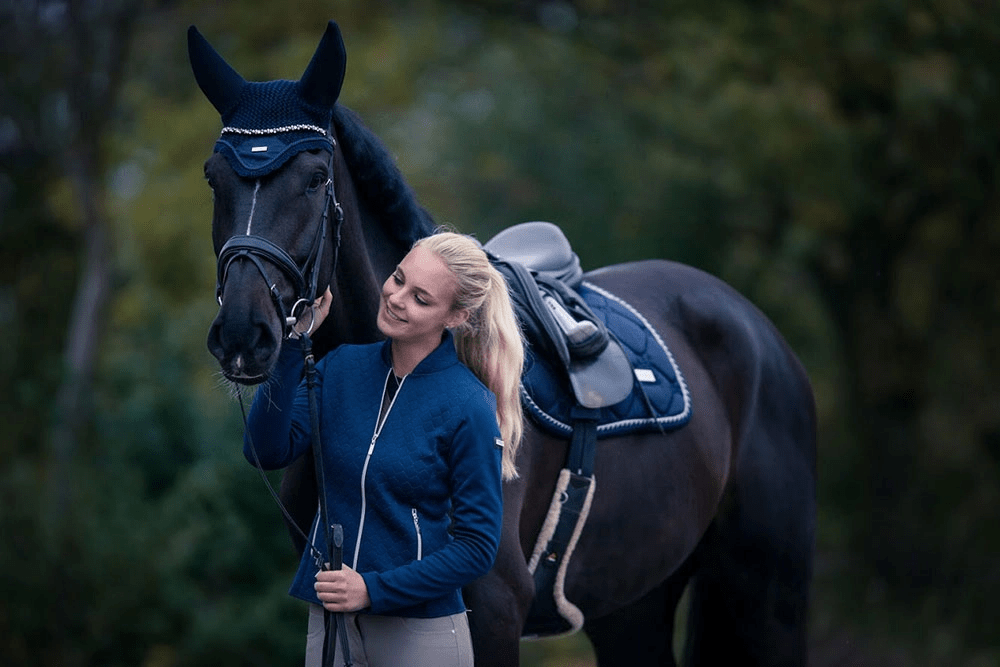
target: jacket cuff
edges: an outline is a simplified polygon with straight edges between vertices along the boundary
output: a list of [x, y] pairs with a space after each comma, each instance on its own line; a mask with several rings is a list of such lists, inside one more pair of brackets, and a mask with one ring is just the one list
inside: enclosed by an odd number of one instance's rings
[[379, 614], [389, 611], [384, 604], [385, 595], [379, 575], [375, 572], [368, 572], [361, 575], [365, 583], [370, 601], [370, 610], [372, 613]]

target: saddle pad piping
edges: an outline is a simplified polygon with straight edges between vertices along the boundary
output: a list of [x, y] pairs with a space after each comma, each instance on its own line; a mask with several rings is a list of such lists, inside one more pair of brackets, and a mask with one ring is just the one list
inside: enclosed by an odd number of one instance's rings
[[[682, 412], [672, 416], [657, 418], [656, 421], [663, 424], [670, 424], [688, 419], [691, 411], [691, 400], [687, 384], [673, 355], [661, 337], [658, 331], [650, 324], [647, 319], [631, 305], [619, 297], [585, 280], [582, 285], [620, 304], [637, 318], [650, 333], [666, 355], [671, 365], [683, 396], [684, 408]], [[647, 421], [642, 419], [633, 419], [618, 423], [622, 425], [630, 425]]]

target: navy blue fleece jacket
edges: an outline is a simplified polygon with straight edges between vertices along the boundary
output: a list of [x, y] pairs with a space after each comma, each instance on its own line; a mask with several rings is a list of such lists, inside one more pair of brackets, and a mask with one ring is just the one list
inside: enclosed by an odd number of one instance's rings
[[[391, 368], [389, 341], [362, 346], [346, 345], [335, 349], [317, 364], [317, 389], [330, 521], [344, 526], [344, 561], [364, 577], [372, 603], [369, 612], [410, 617], [437, 617], [465, 611], [460, 587], [487, 572], [494, 562], [500, 537], [502, 515], [500, 435], [496, 419], [494, 395], [458, 360], [451, 334], [446, 332], [441, 344], [403, 380], [377, 440], [373, 439], [385, 383]], [[270, 385], [258, 391], [250, 412], [247, 438], [252, 438], [263, 469], [284, 468], [311, 447], [307, 391], [299, 379], [303, 363], [298, 341], [286, 341]], [[307, 547], [289, 594], [318, 604], [314, 589], [316, 566]], [[325, 556], [325, 538], [316, 518], [309, 538]], [[246, 439], [243, 453], [252, 464], [255, 460]]]

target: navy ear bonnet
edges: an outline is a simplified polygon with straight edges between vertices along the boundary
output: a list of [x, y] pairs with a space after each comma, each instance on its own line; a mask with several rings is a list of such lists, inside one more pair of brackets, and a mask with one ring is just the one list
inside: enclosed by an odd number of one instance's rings
[[277, 169], [298, 152], [313, 149], [331, 149], [327, 128], [330, 124], [333, 109], [311, 108], [304, 104], [298, 92], [298, 81], [273, 81], [263, 83], [249, 82], [242, 89], [239, 102], [231, 112], [222, 114], [223, 130], [213, 149], [226, 157], [235, 171], [242, 177], [258, 177]]
[[199, 86], [221, 115], [223, 129], [213, 151], [225, 156], [234, 170], [242, 177], [254, 178], [265, 175], [283, 166], [288, 160], [301, 151], [318, 149], [333, 150], [333, 142], [329, 130], [334, 106], [339, 95], [346, 67], [346, 54], [339, 28], [331, 20], [317, 50], [300, 81], [248, 82], [227, 64], [192, 25], [188, 31], [188, 46], [190, 62]]

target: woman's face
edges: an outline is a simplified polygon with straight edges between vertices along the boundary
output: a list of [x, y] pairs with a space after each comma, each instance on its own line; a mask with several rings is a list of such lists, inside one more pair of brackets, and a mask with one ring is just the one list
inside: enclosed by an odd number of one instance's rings
[[396, 343], [418, 342], [436, 346], [445, 328], [456, 326], [466, 319], [466, 312], [454, 310], [453, 305], [457, 284], [454, 276], [439, 257], [431, 251], [419, 246], [412, 249], [404, 258], [383, 285], [377, 323], [378, 329]]

